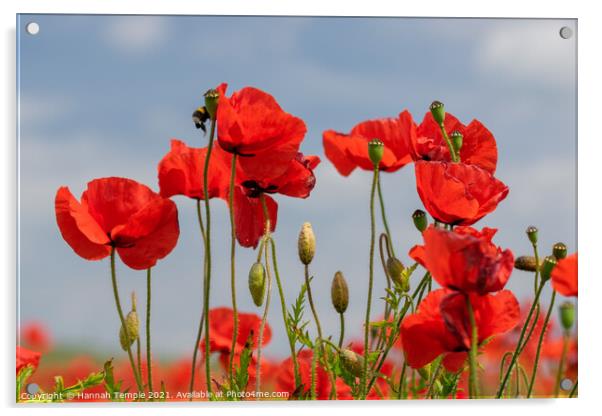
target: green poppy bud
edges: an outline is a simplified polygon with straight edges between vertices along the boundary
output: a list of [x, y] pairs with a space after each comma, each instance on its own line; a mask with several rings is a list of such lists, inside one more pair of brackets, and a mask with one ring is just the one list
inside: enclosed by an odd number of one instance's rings
[[412, 215], [412, 217], [415, 227], [419, 230], [417, 231], [422, 232], [427, 228], [428, 224], [428, 220], [425, 212], [419, 209], [416, 209]]
[[439, 101], [434, 100], [436, 101], [433, 101], [429, 108], [434, 119], [437, 123], [437, 124], [441, 125], [444, 123], [445, 117], [445, 109], [444, 104]]
[[569, 331], [572, 327], [574, 323], [575, 317], [575, 309], [573, 303], [569, 302], [565, 302], [561, 304], [559, 309], [560, 313], [560, 318], [562, 326], [565, 331]]
[[561, 242], [557, 242], [553, 247], [553, 254], [558, 260], [563, 259], [567, 256], [567, 248], [565, 244]]
[[345, 312], [348, 306], [349, 300], [349, 292], [347, 283], [341, 271], [337, 271], [334, 276], [331, 287], [331, 297], [332, 303], [336, 311], [341, 314]]
[[374, 166], [378, 166], [383, 157], [384, 151], [384, 143], [380, 140], [375, 138], [371, 140], [368, 144], [368, 151], [369, 157], [372, 162]]
[[309, 265], [311, 262], [315, 254], [316, 245], [315, 236], [311, 225], [309, 222], [305, 222], [302, 226], [299, 236], [298, 241], [298, 247], [299, 257], [301, 261], [304, 265]]
[[388, 257], [386, 264], [387, 271], [390, 277], [400, 289], [403, 293], [409, 291], [409, 277], [404, 273], [405, 269], [404, 266], [400, 260], [394, 257]]
[[537, 244], [538, 240], [538, 229], [534, 226], [529, 226], [526, 231], [526, 233], [529, 239], [532, 244]]
[[546, 281], [550, 279], [552, 270], [553, 270], [557, 263], [556, 257], [552, 256], [547, 256], [544, 260], [540, 270], [542, 281]]
[[450, 139], [456, 153], [459, 153], [462, 147], [463, 143], [463, 137], [462, 133], [456, 130], [457, 131], [453, 131], [450, 135]]
[[219, 92], [214, 89], [210, 89], [204, 94], [205, 102], [205, 107], [210, 116], [212, 120], [215, 120], [217, 114], [217, 110], [219, 98]]
[[536, 262], [535, 257], [531, 256], [520, 256], [515, 259], [515, 263], [514, 267], [517, 269], [525, 271], [534, 272], [537, 270], [537, 266]]
[[351, 374], [356, 377], [361, 377], [363, 372], [363, 357], [355, 352], [348, 349], [341, 349], [339, 357], [343, 368]]
[[120, 327], [119, 336], [120, 344], [123, 350], [127, 351], [130, 346], [138, 339], [139, 333], [139, 321], [137, 313], [134, 309], [127, 314], [125, 321], [125, 326], [127, 330], [127, 336], [123, 326]]
[[248, 283], [250, 292], [254, 302], [257, 307], [262, 306], [265, 295], [266, 284], [265, 271], [264, 267], [262, 263], [257, 262], [253, 264], [249, 272]]

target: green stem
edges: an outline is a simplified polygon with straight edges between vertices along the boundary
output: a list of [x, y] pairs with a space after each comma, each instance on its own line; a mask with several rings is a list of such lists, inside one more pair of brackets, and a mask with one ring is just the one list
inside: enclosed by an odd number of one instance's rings
[[209, 314], [211, 274], [211, 225], [210, 202], [208, 182], [209, 164], [213, 146], [216, 124], [216, 119], [212, 116], [209, 140], [205, 162], [203, 176], [203, 184], [206, 220], [205, 251], [205, 265], [204, 300], [205, 332], [205, 366], [207, 393], [210, 400], [212, 399], [211, 372], [210, 359], [210, 323]]
[[444, 139], [449, 149], [451, 159], [453, 163], [459, 162], [459, 159], [457, 155], [454, 147], [445, 129], [444, 123], [440, 123], [439, 126]]
[[147, 268], [147, 292], [146, 315], [146, 344], [147, 366], [148, 388], [151, 393], [153, 392], [152, 373], [152, 366], [151, 343], [151, 332], [150, 328], [151, 316], [151, 268]]
[[234, 217], [234, 213], [233, 198], [236, 173], [236, 163], [237, 155], [233, 154], [232, 158], [229, 191], [229, 212], [231, 231], [231, 256], [230, 260], [231, 276], [231, 296], [233, 311], [233, 331], [229, 362], [230, 385], [234, 385], [234, 372], [233, 365], [234, 353], [237, 337], [238, 339], [238, 314], [236, 297], [235, 274], [235, 260], [236, 238], [236, 231]]
[[509, 378], [511, 372], [519, 356], [522, 351], [523, 341], [524, 340], [524, 346], [529, 341], [530, 335], [525, 339], [524, 339], [525, 335], [526, 330], [531, 320], [531, 318], [535, 309], [536, 305], [538, 305], [540, 296], [545, 285], [543, 282], [539, 286], [535, 296], [534, 300], [528, 313], [525, 323], [522, 328], [519, 337], [516, 348], [512, 356], [511, 361], [500, 386], [496, 395], [496, 398], [501, 398], [504, 391]]
[[344, 314], [342, 313], [339, 314], [340, 318], [340, 335], [338, 344], [338, 348], [342, 348], [343, 343], [344, 339], [345, 327], [345, 321]]
[[441, 370], [442, 364], [442, 360], [439, 360], [430, 382], [429, 385], [428, 389], [425, 395], [425, 398], [430, 399], [428, 398], [432, 398], [433, 392], [433, 388]]
[[[257, 353], [256, 376], [256, 391], [260, 391], [261, 381], [261, 356], [263, 337], [269, 309], [271, 297], [272, 280], [269, 262], [269, 251], [265, 249], [265, 259], [267, 279], [267, 288], [266, 303], [259, 330], [258, 338]], [[269, 223], [269, 219], [266, 219], [266, 233], [264, 237], [266, 239], [270, 239], [269, 234], [270, 227]]]
[[[375, 163], [370, 199], [370, 221], [371, 237], [370, 246], [369, 269], [369, 279], [367, 305], [366, 309], [364, 335], [364, 356], [367, 358], [370, 352], [369, 348], [370, 318], [372, 295], [374, 275], [374, 266], [375, 226], [374, 204], [375, 192], [377, 186], [379, 173], [378, 165]], [[363, 368], [361, 380], [361, 398], [366, 399], [368, 392], [367, 388], [368, 376], [368, 359], [363, 359]]]
[[310, 395], [312, 399], [312, 400], [316, 400], [316, 384], [317, 379], [316, 375], [317, 359], [318, 354], [317, 349], [317, 342], [316, 342], [313, 349], [312, 353], [311, 370]]
[[576, 380], [575, 383], [569, 395], [569, 398], [573, 398], [577, 392], [578, 387], [578, 383]]
[[539, 279], [540, 267], [540, 263], [538, 249], [537, 243], [532, 243], [532, 245], [534, 253], [536, 268], [535, 267], [534, 284], [534, 293], [537, 293]]
[[560, 390], [560, 386], [564, 369], [568, 348], [570, 337], [569, 331], [565, 331], [563, 335], [563, 346], [561, 355], [557, 371], [555, 384], [554, 391], [554, 397], [558, 397]]
[[[115, 248], [112, 246], [110, 256], [110, 265], [112, 285], [114, 298], [117, 310], [120, 320], [125, 336], [126, 340], [130, 339], [123, 312], [118, 291], [118, 287], [116, 278], [115, 257]], [[130, 363], [135, 379], [137, 386], [138, 391], [140, 394], [143, 390], [140, 374], [138, 373], [130, 345], [128, 345], [127, 350], [128, 356]]]
[[385, 207], [384, 200], [381, 188], [380, 176], [377, 180], [377, 191], [379, 199], [381, 211], [381, 215], [384, 228], [385, 228], [385, 232], [387, 236], [388, 247], [393, 255], [393, 257], [397, 257], [395, 255], [394, 246], [387, 219]]
[[402, 367], [402, 371], [400, 373], [399, 381], [399, 385], [397, 393], [397, 399], [401, 399], [402, 398], [404, 393], [405, 379], [405, 375], [407, 368], [407, 361], [406, 363], [404, 359], [404, 363]]
[[473, 308], [468, 294], [466, 297], [466, 305], [470, 322], [471, 330], [471, 348], [469, 354], [469, 398], [478, 398], [477, 364], [478, 342], [478, 329]]
[[[531, 397], [535, 382], [539, 361], [541, 351], [546, 331], [553, 309], [555, 301], [556, 295], [555, 289], [552, 293], [552, 295], [546, 316], [543, 325], [539, 338], [535, 358], [532, 373], [530, 381], [528, 385], [527, 398]], [[535, 320], [532, 326], [535, 327], [537, 321]]]
[[[198, 328], [194, 346], [193, 353], [191, 368], [191, 377], [189, 385], [189, 390], [190, 396], [189, 400], [192, 401], [192, 393], [194, 389], [194, 385], [196, 368], [196, 364], [199, 347], [202, 335], [203, 328], [205, 319], [203, 318], [205, 317], [204, 308], [202, 308], [201, 315]], [[202, 219], [200, 201], [198, 198], [196, 201], [196, 210], [198, 222], [202, 237], [203, 245], [204, 247], [206, 243], [206, 235], [204, 225]], [[204, 276], [206, 273], [206, 258], [204, 258], [204, 265], [203, 270]], [[205, 292], [205, 288], [203, 288], [203, 295]]]

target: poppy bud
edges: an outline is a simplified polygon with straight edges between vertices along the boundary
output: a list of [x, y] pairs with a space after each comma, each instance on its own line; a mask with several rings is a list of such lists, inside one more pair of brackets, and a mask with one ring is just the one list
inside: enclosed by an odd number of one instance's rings
[[347, 349], [342, 349], [340, 352], [340, 360], [343, 367], [346, 370], [351, 374], [356, 377], [361, 377], [363, 372], [363, 357], [351, 350]]
[[309, 265], [311, 262], [315, 254], [315, 245], [316, 247], [315, 236], [311, 225], [309, 222], [305, 222], [302, 226], [299, 236], [298, 241], [298, 247], [299, 257], [301, 261], [304, 265]]
[[563, 259], [567, 256], [567, 248], [565, 244], [561, 242], [557, 243], [553, 246], [553, 254], [558, 260]]
[[575, 312], [574, 305], [570, 302], [565, 302], [561, 304], [559, 309], [560, 313], [560, 318], [562, 326], [565, 331], [569, 331], [572, 327], [574, 323], [575, 316]]
[[341, 314], [345, 312], [348, 306], [349, 300], [349, 296], [348, 285], [341, 271], [337, 271], [334, 276], [331, 287], [331, 297], [332, 303], [336, 311]]
[[450, 138], [455, 151], [456, 151], [457, 154], [461, 149], [463, 144], [463, 137], [462, 133], [456, 130], [450, 134]]
[[445, 117], [445, 111], [444, 104], [439, 101], [435, 100], [430, 106], [430, 110], [433, 117], [437, 124], [441, 125], [444, 123]]
[[130, 346], [138, 339], [139, 333], [139, 322], [137, 313], [134, 309], [127, 314], [125, 321], [125, 326], [127, 329], [127, 337], [123, 326], [121, 326], [119, 334], [120, 345], [124, 351], [127, 351]]
[[371, 140], [368, 144], [368, 149], [369, 157], [372, 162], [374, 166], [378, 166], [383, 157], [384, 149], [384, 143], [380, 140], [375, 138]]
[[544, 260], [540, 270], [542, 281], [546, 281], [550, 279], [552, 270], [553, 270], [557, 263], [556, 257], [552, 256], [547, 256]]
[[515, 263], [514, 267], [517, 269], [525, 271], [534, 272], [538, 269], [537, 268], [535, 257], [531, 256], [520, 256], [515, 259]]
[[405, 268], [400, 260], [394, 257], [389, 257], [386, 263], [387, 271], [392, 280], [398, 285], [401, 291], [405, 292], [409, 291], [409, 277], [404, 272]]
[[207, 111], [212, 119], [215, 120], [216, 116], [219, 97], [219, 92], [214, 89], [210, 89], [204, 94], [205, 100], [205, 106]]
[[249, 272], [248, 283], [250, 292], [254, 302], [257, 307], [262, 306], [265, 294], [266, 285], [265, 284], [265, 271], [264, 267], [262, 263], [257, 262], [253, 264]]
[[422, 232], [427, 228], [428, 224], [428, 220], [425, 212], [419, 209], [416, 209], [412, 215], [412, 218], [415, 226], [418, 230], [418, 231]]
[[529, 239], [532, 244], [537, 244], [538, 238], [538, 229], [534, 226], [529, 226], [526, 230], [527, 235]]

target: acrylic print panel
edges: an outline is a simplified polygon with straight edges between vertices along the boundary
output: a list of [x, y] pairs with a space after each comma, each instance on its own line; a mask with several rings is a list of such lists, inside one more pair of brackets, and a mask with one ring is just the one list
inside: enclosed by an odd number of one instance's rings
[[19, 187], [19, 228], [17, 385], [19, 402], [72, 401], [137, 401], [414, 399], [577, 397], [576, 20], [287, 17], [20, 15], [18, 19]]

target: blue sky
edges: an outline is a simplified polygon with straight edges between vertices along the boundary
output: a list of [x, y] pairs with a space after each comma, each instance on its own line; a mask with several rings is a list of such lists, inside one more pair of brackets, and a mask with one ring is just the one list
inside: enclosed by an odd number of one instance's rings
[[[323, 157], [312, 196], [306, 200], [278, 197], [280, 209], [276, 238], [287, 300], [291, 304], [304, 276], [296, 254], [296, 237], [303, 221], [312, 222], [319, 246], [312, 268], [318, 310], [326, 333], [338, 335], [338, 319], [329, 300], [330, 279], [340, 269], [349, 281], [351, 297], [347, 319], [349, 334], [360, 335], [367, 284], [369, 231], [368, 208], [370, 173], [358, 171], [343, 179], [323, 156], [321, 132], [327, 129], [347, 131], [361, 120], [396, 115], [407, 107], [419, 122], [433, 99], [438, 99], [465, 124], [477, 117], [496, 137], [499, 154], [497, 176], [510, 187], [510, 194], [497, 210], [476, 225], [500, 228], [495, 241], [519, 255], [531, 252], [523, 231], [530, 223], [539, 226], [542, 252], [558, 241], [564, 241], [572, 252], [576, 247], [576, 38], [562, 40], [558, 34], [562, 25], [577, 29], [575, 20], [225, 17], [193, 17], [22, 15], [18, 24], [20, 79], [20, 320], [38, 320], [47, 325], [58, 342], [117, 351], [118, 322], [110, 289], [108, 260], [93, 263], [79, 258], [61, 238], [54, 217], [54, 195], [59, 186], [66, 185], [79, 197], [89, 179], [107, 176], [126, 176], [157, 188], [156, 165], [169, 148], [169, 138], [180, 138], [192, 146], [205, 146], [206, 140], [194, 127], [189, 114], [201, 103], [203, 91], [225, 80], [233, 91], [249, 84], [272, 93], [285, 110], [304, 119], [309, 129], [301, 150]], [[179, 246], [154, 271], [153, 339], [155, 351], [166, 358], [190, 353], [201, 306], [201, 245], [191, 200], [177, 196], [181, 227]], [[396, 173], [383, 175], [383, 188], [397, 252], [404, 253], [420, 240], [409, 215], [421, 205], [415, 190], [413, 168], [407, 167]], [[228, 221], [225, 203], [214, 201], [214, 256], [212, 306], [229, 304]], [[239, 249], [237, 263], [240, 310], [259, 313], [247, 292], [247, 273], [255, 253]], [[118, 267], [123, 299], [133, 289], [144, 299], [145, 273]], [[532, 293], [531, 275], [515, 271], [508, 286], [524, 299]], [[284, 337], [275, 337], [265, 353], [281, 357], [288, 351]], [[281, 314], [275, 302], [268, 319], [276, 332], [282, 334]], [[38, 36], [26, 35], [24, 25], [31, 20], [41, 24]], [[375, 299], [381, 296], [384, 277], [376, 281]]]

